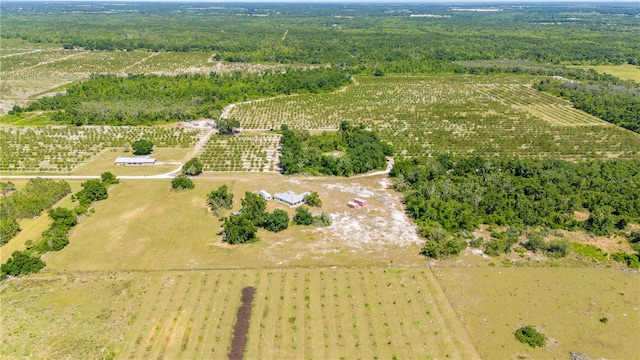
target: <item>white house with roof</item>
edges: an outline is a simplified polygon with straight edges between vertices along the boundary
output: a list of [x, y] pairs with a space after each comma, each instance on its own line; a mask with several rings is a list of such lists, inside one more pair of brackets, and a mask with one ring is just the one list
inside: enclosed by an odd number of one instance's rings
[[295, 207], [300, 205], [304, 203], [304, 196], [311, 194], [308, 191], [300, 194], [297, 194], [292, 191], [288, 191], [284, 193], [275, 193], [273, 198], [278, 201], [287, 205], [291, 207]]
[[153, 165], [157, 162], [155, 158], [144, 157], [118, 157], [115, 161], [115, 165], [128, 166]]

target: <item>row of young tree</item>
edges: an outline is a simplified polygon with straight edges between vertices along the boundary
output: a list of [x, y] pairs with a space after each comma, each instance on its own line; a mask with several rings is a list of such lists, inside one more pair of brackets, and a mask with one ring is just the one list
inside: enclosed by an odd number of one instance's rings
[[371, 170], [385, 169], [387, 165], [386, 157], [393, 155], [393, 150], [390, 145], [380, 140], [377, 134], [365, 129], [363, 125], [355, 127], [343, 120], [337, 133], [326, 133], [312, 136], [308, 131], [290, 129], [284, 124], [281, 129], [282, 136], [280, 141], [281, 145], [280, 165], [285, 174], [307, 173], [342, 176], [348, 176], [364, 173]]
[[125, 77], [114, 75], [93, 75], [87, 80], [70, 86], [65, 93], [37, 99], [27, 107], [26, 111], [45, 110], [57, 110], [53, 117], [53, 121], [78, 125], [104, 124], [111, 125], [146, 125], [155, 123], [187, 120], [199, 117], [212, 117], [230, 103], [285, 94], [330, 92], [350, 82], [350, 75], [340, 68], [323, 67], [309, 70], [289, 69], [284, 72], [273, 72], [267, 70], [259, 74], [223, 74], [211, 73], [210, 75], [188, 74], [173, 76], [161, 75], [129, 75]]
[[10, 182], [0, 182], [0, 189], [4, 195], [0, 197], [0, 246], [5, 244], [15, 236], [20, 230], [18, 220], [23, 219], [32, 218], [41, 214], [43, 210], [48, 209], [61, 199], [71, 192], [71, 188], [67, 182], [41, 178], [35, 178], [29, 180], [25, 186], [21, 190], [16, 190], [15, 185]]
[[74, 209], [70, 209], [63, 207], [57, 207], [48, 210], [48, 215], [52, 222], [49, 228], [43, 232], [41, 238], [35, 242], [29, 239], [25, 243], [26, 251], [14, 251], [11, 256], [0, 268], [0, 278], [4, 278], [8, 275], [15, 276], [24, 275], [39, 271], [47, 265], [40, 257], [48, 251], [60, 251], [69, 244], [68, 231], [78, 223], [78, 216], [88, 213], [92, 202], [103, 200], [108, 198], [107, 187], [120, 181], [112, 173], [106, 172], [101, 175], [101, 180], [93, 179], [85, 181], [81, 185], [82, 189], [72, 196], [72, 200], [78, 203]]
[[[640, 160], [617, 160], [584, 162], [578, 163], [556, 160], [511, 159], [489, 159], [478, 157], [456, 157], [443, 155], [422, 164], [415, 160], [397, 162], [391, 172], [396, 190], [403, 192], [406, 211], [418, 225], [419, 234], [434, 242], [427, 247], [433, 247], [426, 254], [455, 254], [466, 246], [462, 233], [473, 231], [481, 224], [511, 227], [519, 231], [526, 228], [546, 227], [551, 229], [584, 230], [595, 235], [608, 235], [627, 228], [628, 223], [640, 223]], [[574, 215], [575, 211], [589, 212], [587, 221], [578, 221]], [[498, 253], [506, 246], [513, 243], [513, 239], [505, 236], [505, 245], [495, 244]]]
[[541, 81], [535, 85], [537, 90], [544, 91], [571, 101], [574, 107], [604, 120], [640, 134], [640, 85], [629, 82], [615, 83], [600, 81], [591, 81], [575, 82], [549, 78]]
[[492, 61], [474, 61], [458, 62], [455, 72], [482, 75], [503, 73], [520, 74], [545, 75], [549, 77], [541, 80], [534, 85], [537, 90], [546, 92], [565, 99], [571, 101], [574, 107], [609, 122], [640, 134], [640, 84], [618, 78], [609, 74], [599, 73], [592, 69], [569, 68], [564, 66], [549, 64], [542, 64], [524, 60], [503, 60]]

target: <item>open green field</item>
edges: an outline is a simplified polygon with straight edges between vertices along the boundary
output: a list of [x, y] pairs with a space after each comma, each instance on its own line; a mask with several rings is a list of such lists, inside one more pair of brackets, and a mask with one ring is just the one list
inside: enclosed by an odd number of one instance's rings
[[335, 129], [342, 120], [365, 125], [379, 131], [383, 139], [389, 141], [395, 146], [397, 153], [408, 156], [430, 156], [440, 153], [447, 153], [464, 155], [550, 157], [568, 159], [587, 159], [616, 157], [627, 158], [637, 157], [640, 152], [640, 136], [605, 122], [572, 107], [565, 101], [534, 90], [530, 86], [537, 78], [530, 76], [496, 75], [492, 76], [372, 77], [357, 77], [358, 82], [342, 91], [329, 94], [283, 97], [240, 104], [231, 110], [231, 116], [239, 119], [244, 128], [268, 129], [277, 128], [282, 124], [304, 129]]
[[622, 65], [612, 65], [590, 66], [579, 66], [576, 68], [589, 69], [594, 69], [595, 71], [608, 74], [621, 78], [621, 79], [632, 80], [640, 83], [640, 67], [636, 65], [624, 64]]

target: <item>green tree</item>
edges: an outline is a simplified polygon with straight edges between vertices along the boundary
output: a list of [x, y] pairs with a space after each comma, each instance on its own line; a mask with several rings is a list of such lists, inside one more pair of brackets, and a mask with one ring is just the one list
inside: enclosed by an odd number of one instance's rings
[[4, 245], [11, 239], [21, 230], [18, 221], [14, 218], [7, 217], [3, 216], [0, 216], [0, 245]]
[[525, 326], [516, 330], [515, 335], [516, 339], [521, 342], [529, 345], [532, 347], [541, 347], [545, 346], [546, 341], [546, 337], [541, 333], [537, 330], [531, 326]]
[[113, 173], [109, 172], [103, 172], [101, 175], [101, 179], [102, 183], [106, 185], [117, 184], [119, 183], [119, 181]]
[[53, 221], [52, 228], [61, 227], [59, 228], [69, 229], [77, 224], [77, 216], [73, 211], [62, 207], [58, 207], [48, 210], [48, 215]]
[[293, 218], [293, 223], [299, 225], [312, 225], [314, 221], [313, 215], [312, 215], [307, 207], [301, 206], [297, 208], [295, 214]]
[[256, 194], [249, 192], [245, 192], [245, 198], [241, 200], [242, 207], [241, 212], [244, 217], [252, 222], [256, 226], [262, 226], [264, 222], [264, 217], [266, 212], [266, 208], [267, 202], [263, 198]]
[[69, 244], [69, 241], [66, 228], [59, 227], [55, 227], [51, 229], [44, 232], [42, 242], [46, 244], [46, 248], [55, 251], [60, 251]]
[[216, 126], [218, 130], [218, 134], [223, 135], [233, 135], [235, 130], [240, 128], [240, 122], [236, 119], [231, 118], [227, 119], [221, 119], [216, 122]]
[[232, 193], [228, 192], [228, 188], [226, 185], [222, 185], [216, 190], [209, 193], [207, 197], [207, 202], [212, 210], [218, 215], [221, 208], [230, 209], [232, 208], [233, 198], [234, 197]]
[[322, 202], [317, 192], [312, 192], [309, 194], [305, 195], [304, 200], [307, 205], [315, 207], [320, 207], [322, 206]]
[[191, 179], [187, 176], [183, 174], [181, 174], [172, 179], [171, 184], [172, 190], [179, 190], [192, 189], [196, 186], [195, 185]]
[[269, 231], [274, 232], [279, 232], [283, 230], [287, 229], [290, 220], [288, 215], [285, 211], [280, 209], [276, 209], [271, 213], [266, 213], [264, 221], [264, 228]]
[[203, 165], [199, 158], [195, 157], [186, 162], [182, 169], [183, 174], [185, 174], [191, 176], [195, 176], [201, 174], [203, 171]]
[[108, 193], [104, 183], [99, 180], [95, 179], [84, 181], [81, 185], [83, 189], [78, 192], [75, 196], [80, 202], [81, 205], [86, 206], [90, 205], [92, 202], [107, 199], [108, 197]]
[[234, 244], [243, 244], [258, 241], [256, 234], [257, 232], [257, 226], [254, 225], [252, 221], [245, 217], [243, 213], [239, 215], [234, 215], [224, 219], [223, 228], [223, 241], [233, 245]]
[[30, 256], [27, 252], [14, 251], [11, 258], [10, 258], [0, 267], [0, 271], [4, 274], [15, 276], [24, 275], [37, 272], [44, 268], [46, 264], [39, 258]]
[[134, 155], [146, 155], [151, 153], [154, 145], [151, 141], [145, 139], [141, 139], [136, 141], [132, 143], [132, 147]]

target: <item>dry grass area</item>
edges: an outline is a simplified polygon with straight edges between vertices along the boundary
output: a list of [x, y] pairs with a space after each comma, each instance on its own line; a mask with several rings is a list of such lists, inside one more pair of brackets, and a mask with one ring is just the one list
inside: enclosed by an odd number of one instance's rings
[[[415, 234], [414, 226], [404, 214], [399, 195], [387, 187], [387, 179], [380, 177], [357, 179], [332, 179], [330, 184], [324, 178], [284, 177], [278, 174], [244, 174], [226, 173], [195, 179], [196, 189], [182, 192], [171, 192], [169, 179], [124, 180], [110, 190], [109, 200], [95, 204], [96, 213], [82, 220], [71, 232], [69, 246], [60, 252], [46, 254], [45, 259], [51, 270], [142, 270], [224, 268], [291, 266], [385, 266], [392, 263], [398, 266], [415, 266], [425, 262], [418, 254], [420, 241]], [[258, 233], [261, 242], [233, 248], [221, 242], [219, 220], [206, 208], [206, 194], [225, 183], [234, 194], [234, 211], [238, 210], [245, 191], [257, 191], [264, 189], [272, 193], [290, 190], [298, 192], [318, 191], [324, 206], [311, 212], [327, 211], [334, 223], [326, 228], [294, 226], [280, 233], [271, 233], [261, 229]], [[368, 199], [369, 207], [358, 210], [346, 208], [346, 202], [356, 196]], [[287, 206], [271, 201], [267, 210], [281, 208], [293, 215], [294, 211]]]
[[[550, 358], [567, 359], [569, 352], [585, 353], [591, 358], [626, 359], [637, 358], [639, 351], [637, 337], [640, 327], [638, 274], [612, 269], [583, 268], [512, 268], [442, 267], [433, 270], [447, 297], [468, 330], [482, 358], [491, 359], [532, 358]], [[549, 337], [546, 347], [534, 349], [515, 340], [514, 331], [522, 325], [534, 325]], [[606, 323], [599, 320], [606, 317]]]
[[149, 279], [140, 274], [98, 273], [68, 273], [55, 275], [47, 274], [39, 274], [4, 282], [0, 287], [0, 295], [2, 299], [2, 311], [0, 315], [2, 341], [0, 356], [4, 359], [46, 358], [57, 359], [88, 359], [111, 358], [116, 350], [123, 346], [126, 334], [135, 318], [148, 288]]

